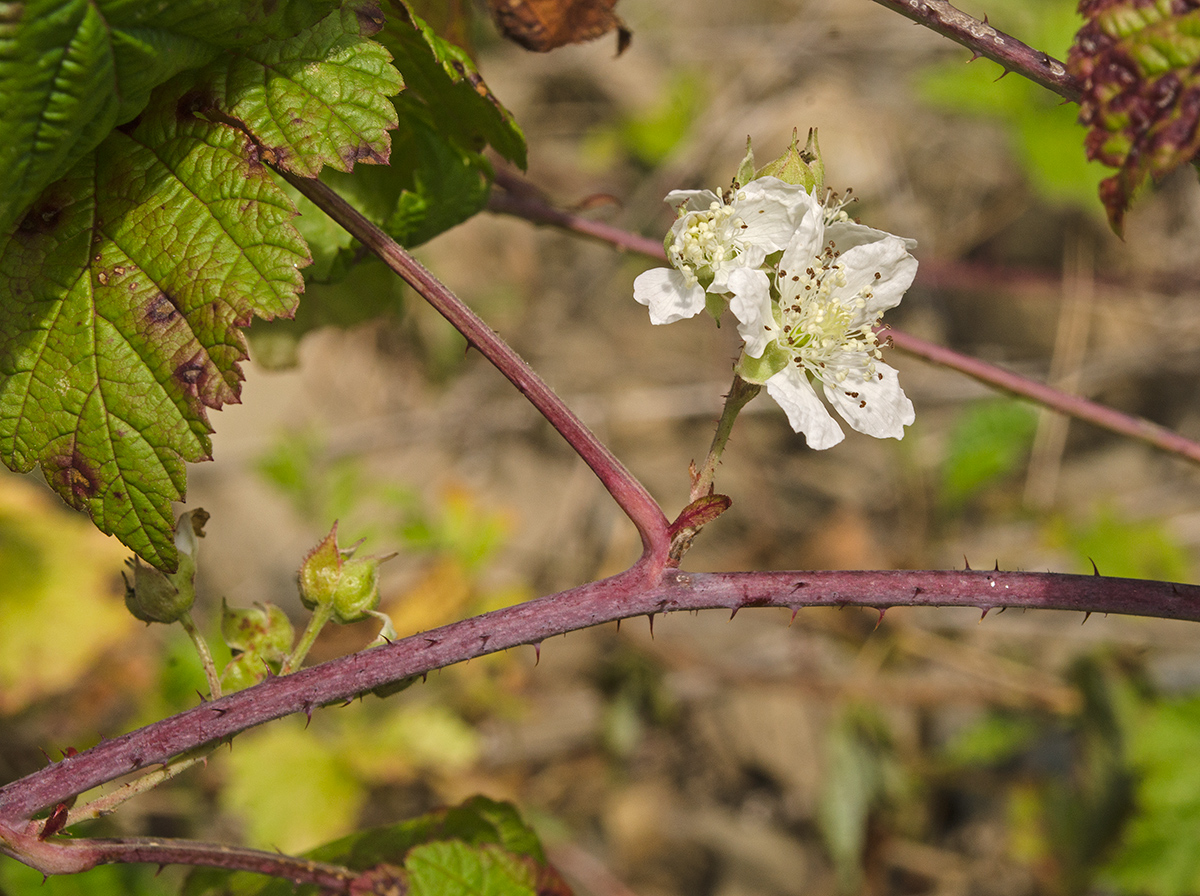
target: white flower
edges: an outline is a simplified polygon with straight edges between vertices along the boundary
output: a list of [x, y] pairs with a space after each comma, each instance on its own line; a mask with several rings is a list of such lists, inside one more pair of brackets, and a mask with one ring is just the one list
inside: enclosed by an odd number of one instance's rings
[[[824, 449], [841, 442], [845, 435], [818, 398], [816, 383], [830, 405], [856, 430], [872, 436], [900, 438], [915, 416], [913, 407], [899, 386], [896, 370], [883, 363], [875, 328], [886, 310], [897, 305], [915, 277], [918, 261], [908, 252], [916, 243], [832, 216], [827, 224], [825, 211], [813, 202], [771, 275], [778, 298], [748, 271], [731, 271], [728, 284], [733, 296], [730, 303], [746, 345], [742, 368], [756, 366], [770, 395], [785, 411], [794, 430], [804, 434], [811, 448]], [[758, 366], [746, 359], [762, 359]]]
[[672, 191], [665, 200], [679, 209], [679, 215], [666, 240], [666, 249], [671, 268], [657, 268], [641, 274], [634, 282], [634, 297], [639, 303], [649, 306], [652, 324], [665, 324], [692, 317], [705, 307], [706, 294], [721, 295], [727, 293], [730, 274], [740, 269], [757, 280], [763, 289], [769, 289], [766, 273], [760, 269], [769, 254], [783, 250], [808, 209], [811, 201], [804, 189], [769, 176], [755, 179], [724, 199], [711, 191]]

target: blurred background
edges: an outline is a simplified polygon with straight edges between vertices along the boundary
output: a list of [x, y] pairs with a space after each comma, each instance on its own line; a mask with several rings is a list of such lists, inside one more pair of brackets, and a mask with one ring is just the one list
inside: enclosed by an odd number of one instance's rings
[[[1200, 891], [1200, 630], [1193, 624], [1071, 614], [898, 609], [886, 615], [849, 609], [714, 614], [636, 620], [545, 642], [537, 666], [532, 648], [473, 661], [392, 697], [283, 721], [240, 737], [207, 763], [86, 829], [91, 835], [181, 835], [294, 851], [481, 793], [518, 803], [581, 895], [728, 896], [811, 894], [1186, 894]], [[867, 0], [622, 1], [618, 9], [635, 38], [618, 59], [614, 37], [541, 55], [501, 42], [481, 9], [469, 33], [485, 78], [527, 131], [530, 180], [557, 204], [656, 238], [669, 228], [668, 190], [727, 185], [751, 135], [761, 163], [785, 150], [793, 129], [819, 128], [829, 187], [853, 188], [862, 222], [918, 240], [919, 277], [888, 323], [1200, 438], [1199, 190], [1193, 171], [1179, 171], [1135, 204], [1123, 243], [1109, 232], [1095, 190], [1103, 171], [1084, 164], [1074, 107], [981, 59]], [[215, 414], [215, 462], [190, 469], [189, 503], [213, 514], [201, 550], [198, 620], [214, 640], [221, 606], [276, 602], [303, 623], [294, 577], [301, 558], [338, 519], [341, 541], [400, 555], [383, 567], [383, 604], [402, 635], [621, 571], [639, 554], [637, 534], [563, 442], [439, 317], [376, 266], [364, 265], [341, 287], [310, 287], [298, 323], [254, 326], [242, 405]], [[716, 482], [734, 506], [699, 538], [684, 564], [694, 570], [992, 567], [1113, 575], [1195, 581], [1200, 545], [1200, 479], [1196, 467], [891, 351], [918, 418], [900, 443], [855, 435], [828, 452], [811, 452], [764, 396], [742, 413]], [[631, 281], [655, 262], [509, 217], [484, 213], [420, 248], [418, 256], [527, 358], [674, 515], [687, 500], [687, 463], [705, 454], [740, 340], [705, 317], [652, 329]], [[136, 624], [121, 604], [121, 548], [58, 503], [35, 477], [0, 476], [0, 779], [11, 780], [57, 756], [195, 704], [205, 681], [184, 634]], [[1062, 60], [1077, 24], [1073, 0], [964, 0], [958, 6]], [[52, 880], [0, 859], [0, 893], [171, 892], [179, 869], [119, 868]], [[376, 632], [367, 624], [325, 633], [313, 661], [360, 649]]]

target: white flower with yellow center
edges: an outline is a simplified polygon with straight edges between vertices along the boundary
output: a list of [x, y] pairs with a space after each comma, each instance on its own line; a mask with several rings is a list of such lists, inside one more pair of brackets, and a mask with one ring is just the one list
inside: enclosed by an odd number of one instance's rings
[[729, 292], [729, 276], [739, 269], [756, 280], [763, 289], [769, 288], [767, 274], [761, 269], [768, 255], [785, 248], [808, 208], [808, 196], [804, 189], [772, 177], [761, 177], [722, 197], [711, 191], [671, 191], [665, 201], [679, 209], [679, 216], [664, 242], [671, 268], [655, 268], [635, 278], [634, 298], [649, 309], [652, 324], [666, 324], [694, 316], [705, 307], [707, 295], [720, 296]]
[[918, 261], [908, 252], [916, 243], [832, 216], [827, 224], [825, 210], [810, 196], [809, 211], [793, 235], [770, 279], [775, 288], [768, 289], [748, 271], [731, 271], [728, 286], [733, 295], [730, 303], [746, 346], [738, 371], [746, 381], [764, 383], [770, 396], [784, 409], [794, 430], [805, 435], [808, 445], [817, 450], [831, 447], [845, 438], [841, 429], [819, 400], [817, 388], [853, 429], [871, 436], [901, 438], [915, 417], [913, 406], [900, 388], [896, 371], [883, 362], [876, 330], [885, 311], [897, 305], [915, 277]]

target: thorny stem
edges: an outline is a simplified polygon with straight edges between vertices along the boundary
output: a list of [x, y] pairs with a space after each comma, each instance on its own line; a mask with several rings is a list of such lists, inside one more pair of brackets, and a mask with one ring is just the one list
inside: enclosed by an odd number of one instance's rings
[[189, 611], [185, 611], [178, 620], [192, 641], [201, 661], [210, 690], [210, 695], [214, 700], [222, 696], [219, 674], [206, 640], [196, 625]]
[[879, 4], [900, 14], [970, 49], [977, 57], [982, 56], [996, 62], [1008, 71], [1015, 72], [1073, 102], [1079, 103], [1082, 91], [1079, 84], [1068, 72], [1064, 64], [1043, 52], [1032, 48], [989, 24], [964, 13], [945, 0], [874, 0]]
[[735, 374], [730, 390], [726, 397], [721, 416], [708, 454], [692, 483], [689, 499], [694, 501], [712, 493], [716, 467], [728, 442], [736, 418], [745, 405], [757, 395], [761, 389], [760, 385], [747, 382]]
[[911, 355], [960, 372], [988, 385], [1034, 401], [1046, 407], [1141, 441], [1196, 463], [1200, 463], [1200, 444], [1153, 422], [1126, 414], [1076, 395], [1070, 394], [996, 366], [897, 330], [889, 329], [887, 333], [895, 347]]
[[661, 508], [645, 488], [521, 358], [467, 306], [389, 236], [365, 218], [334, 191], [320, 181], [282, 173], [285, 179], [381, 259], [463, 334], [467, 341], [496, 366], [543, 415], [590, 467], [621, 508], [637, 527], [643, 543], [643, 554], [638, 566], [642, 573], [652, 576], [663, 569], [669, 548], [668, 523]]
[[[1143, 442], [1167, 452], [1200, 464], [1200, 444], [1145, 419], [1126, 414], [1079, 396], [1068, 393], [994, 365], [889, 327], [885, 330], [894, 347], [906, 353], [967, 375], [985, 384], [1034, 401], [1048, 408]], [[606, 224], [600, 225], [578, 215], [551, 207], [532, 192], [515, 187], [513, 195], [493, 197], [489, 204], [490, 210], [524, 218], [538, 224], [547, 224], [587, 236], [664, 261], [666, 256], [661, 243]], [[506, 179], [510, 183], [520, 183], [510, 174]]]
[[[668, 569], [651, 582], [636, 567], [618, 576], [467, 619], [266, 681], [92, 747], [0, 788], [0, 831], [38, 831], [42, 822], [29, 822], [33, 814], [102, 784], [208, 744], [216, 744], [250, 728], [293, 713], [307, 713], [325, 704], [347, 702], [376, 688], [488, 654], [624, 618], [717, 608], [736, 611], [750, 607], [863, 606], [881, 611], [894, 606], [974, 607], [984, 611], [1005, 607], [1127, 614], [1200, 621], [1200, 586], [1086, 575], [988, 571], [807, 571], [699, 574]], [[38, 856], [19, 853], [20, 860], [30, 863]]]

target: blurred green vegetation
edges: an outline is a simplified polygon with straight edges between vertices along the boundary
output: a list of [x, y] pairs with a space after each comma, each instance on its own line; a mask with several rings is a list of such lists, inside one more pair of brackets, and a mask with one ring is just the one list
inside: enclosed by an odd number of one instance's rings
[[[919, 78], [919, 88], [928, 103], [949, 112], [994, 119], [1006, 128], [1014, 158], [1020, 163], [1032, 188], [1048, 203], [1085, 208], [1102, 220], [1105, 213], [1098, 200], [1098, 183], [1109, 171], [1098, 163], [1087, 162], [1083, 150], [1085, 131], [1076, 121], [1079, 107], [1019, 76], [1004, 77], [1005, 72], [988, 59], [977, 59], [966, 65], [957, 60], [928, 68]], [[990, 24], [1063, 61], [1081, 23], [1074, 0], [992, 0], [984, 8], [972, 9], [963, 3], [964, 10], [983, 18], [985, 11]]]
[[1200, 773], [1193, 759], [1200, 751], [1200, 699], [1194, 694], [1163, 696], [1148, 687], [1138, 664], [1102, 651], [1075, 662], [1067, 677], [1081, 692], [1081, 709], [1065, 717], [994, 710], [958, 734], [942, 751], [942, 761], [959, 773], [970, 768], [1005, 770], [997, 779], [1008, 808], [1010, 854], [1035, 869], [1044, 892], [1070, 894], [1102, 891], [1131, 896], [1180, 896], [1200, 890]]
[[628, 158], [649, 169], [662, 164], [689, 135], [692, 127], [702, 110], [707, 93], [702, 72], [685, 70], [674, 72], [660, 98], [651, 106], [625, 116], [614, 123], [597, 126], [590, 131], [583, 143], [583, 154], [590, 164], [599, 169], [610, 169], [618, 158]]
[[940, 496], [943, 503], [950, 510], [960, 509], [970, 500], [989, 487], [1009, 480], [1024, 469], [1037, 427], [1037, 412], [1027, 403], [1009, 399], [993, 399], [969, 404], [958, 416], [950, 431], [941, 467]]
[[1047, 539], [1052, 544], [1068, 547], [1075, 556], [1080, 571], [1091, 571], [1093, 561], [1101, 574], [1108, 576], [1176, 581], [1189, 581], [1193, 567], [1192, 558], [1187, 550], [1174, 538], [1161, 520], [1132, 520], [1125, 518], [1114, 506], [1100, 505], [1084, 523], [1072, 523], [1061, 517], [1054, 518], [1047, 528]]

